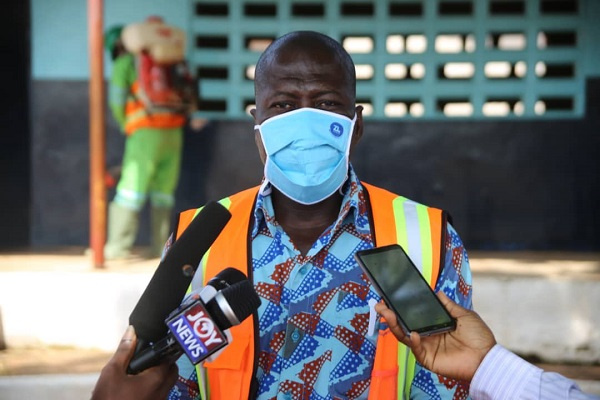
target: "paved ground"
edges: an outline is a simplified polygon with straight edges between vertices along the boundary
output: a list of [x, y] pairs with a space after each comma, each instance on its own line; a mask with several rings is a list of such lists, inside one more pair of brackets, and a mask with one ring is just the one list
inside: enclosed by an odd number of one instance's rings
[[8, 349], [0, 351], [0, 376], [51, 374], [74, 374], [99, 372], [104, 364], [108, 361], [112, 354], [104, 351], [78, 348], [46, 347], [40, 347], [36, 348], [28, 348]]

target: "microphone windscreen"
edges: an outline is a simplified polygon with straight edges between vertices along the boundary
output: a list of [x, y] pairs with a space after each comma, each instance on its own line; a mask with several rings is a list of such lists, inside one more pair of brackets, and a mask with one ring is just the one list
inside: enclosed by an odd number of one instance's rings
[[181, 235], [173, 244], [160, 263], [149, 283], [129, 317], [129, 323], [134, 326], [138, 340], [149, 342], [156, 342], [165, 336], [168, 330], [164, 321], [171, 312], [179, 306], [191, 282], [192, 276], [183, 273], [182, 267], [189, 265], [196, 269], [205, 253], [216, 239], [229, 220], [231, 215], [227, 209], [217, 202], [208, 202]]
[[228, 267], [220, 272], [215, 276], [208, 281], [207, 284], [213, 286], [216, 290], [221, 290], [236, 283], [240, 282], [248, 278], [245, 274], [239, 270], [232, 267]]
[[229, 310], [224, 310], [216, 297], [210, 300], [206, 305], [207, 310], [219, 328], [223, 330], [230, 328], [233, 324], [227, 315], [228, 311], [232, 311], [235, 315], [235, 317], [240, 323], [253, 313], [260, 306], [261, 301], [252, 284], [249, 280], [246, 279], [229, 286], [219, 292], [224, 298], [229, 307]]

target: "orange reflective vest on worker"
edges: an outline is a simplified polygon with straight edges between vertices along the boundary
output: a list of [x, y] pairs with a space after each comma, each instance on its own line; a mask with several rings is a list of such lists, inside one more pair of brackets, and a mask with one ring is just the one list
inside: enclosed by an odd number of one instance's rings
[[[375, 245], [380, 246], [397, 243], [403, 247], [414, 260], [422, 260], [416, 263], [425, 279], [434, 287], [444, 262], [444, 235], [447, 215], [441, 210], [416, 203], [406, 198], [363, 182], [372, 223], [371, 229]], [[197, 366], [200, 393], [202, 399], [248, 399], [257, 363], [257, 316], [255, 312], [254, 318], [248, 318], [230, 329], [234, 339], [216, 359]], [[231, 219], [204, 257], [198, 270], [202, 275], [203, 284], [227, 267], [235, 267], [251, 278], [252, 272], [250, 221], [259, 187], [253, 187], [220, 201], [232, 214]], [[388, 328], [379, 332], [370, 384], [369, 399], [383, 400], [409, 398], [416, 362], [409, 349], [398, 341]], [[180, 214], [176, 234], [178, 238], [201, 209], [191, 209]], [[411, 240], [411, 246], [407, 246], [409, 237], [420, 237], [418, 241]], [[416, 247], [412, 242], [419, 242]]]
[[138, 79], [131, 85], [130, 92], [125, 107], [125, 122], [124, 129], [127, 135], [131, 135], [137, 130], [143, 128], [165, 129], [182, 127], [186, 121], [186, 115], [181, 113], [177, 113], [166, 107], [163, 109], [157, 107], [149, 110], [142, 100], [140, 94], [140, 85]]

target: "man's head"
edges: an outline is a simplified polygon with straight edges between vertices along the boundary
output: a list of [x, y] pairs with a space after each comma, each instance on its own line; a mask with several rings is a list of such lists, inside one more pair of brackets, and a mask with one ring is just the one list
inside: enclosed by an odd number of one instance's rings
[[[254, 81], [256, 108], [251, 111], [257, 125], [272, 117], [300, 108], [315, 108], [340, 114], [352, 119], [356, 115], [356, 122], [352, 140], [353, 146], [362, 135], [362, 107], [355, 104], [356, 96], [356, 80], [355, 67], [351, 58], [340, 43], [329, 37], [320, 33], [311, 31], [295, 31], [278, 38], [266, 49], [257, 62]], [[262, 161], [266, 158], [257, 132], [257, 143]]]
[[269, 78], [269, 67], [278, 61], [277, 58], [282, 56], [282, 61], [292, 62], [290, 58], [284, 59], [286, 52], [296, 53], [297, 57], [304, 58], [306, 54], [321, 58], [316, 60], [320, 63], [336, 63], [343, 68], [343, 77], [347, 79], [348, 88], [355, 96], [356, 77], [354, 64], [350, 56], [342, 46], [336, 41], [328, 36], [312, 31], [295, 31], [282, 36], [275, 40], [264, 52], [260, 57], [257, 63], [255, 73], [255, 95], [259, 95], [266, 82]]
[[287, 34], [274, 41], [259, 58], [255, 72], [255, 92], [256, 108], [250, 111], [256, 123], [255, 138], [261, 159], [265, 165], [265, 177], [277, 190], [296, 203], [309, 205], [321, 202], [335, 194], [347, 178], [350, 152], [362, 135], [362, 106], [356, 106], [356, 81], [355, 68], [350, 56], [338, 42], [320, 33], [308, 31], [300, 31]]

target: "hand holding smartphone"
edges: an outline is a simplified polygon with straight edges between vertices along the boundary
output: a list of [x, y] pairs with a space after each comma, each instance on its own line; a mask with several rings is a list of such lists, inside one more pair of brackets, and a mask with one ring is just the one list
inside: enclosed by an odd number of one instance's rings
[[399, 324], [408, 336], [413, 330], [423, 336], [454, 330], [456, 326], [456, 321], [448, 312], [433, 291], [418, 269], [410, 259], [401, 246], [395, 244], [366, 250], [358, 251], [354, 257], [388, 307], [395, 312]]

